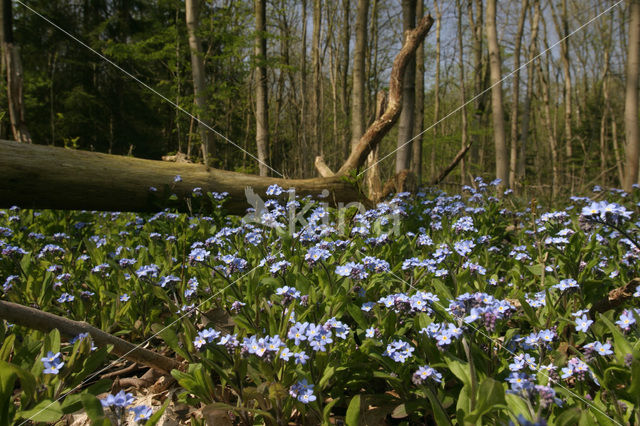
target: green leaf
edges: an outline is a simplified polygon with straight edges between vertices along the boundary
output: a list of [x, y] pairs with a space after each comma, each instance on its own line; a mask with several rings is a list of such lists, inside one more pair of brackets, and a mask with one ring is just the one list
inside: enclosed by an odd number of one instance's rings
[[504, 385], [490, 377], [487, 377], [479, 386], [477, 406], [473, 413], [469, 416], [465, 418], [465, 421], [476, 422], [484, 415], [496, 409], [502, 408], [506, 406]]
[[29, 420], [35, 422], [39, 422], [52, 423], [57, 421], [64, 415], [59, 402], [50, 400], [44, 400], [29, 410], [19, 412], [16, 417]]
[[522, 414], [527, 418], [529, 417], [529, 411], [528, 407], [526, 403], [520, 396], [512, 394], [506, 394], [505, 397], [509, 412], [513, 414], [514, 418]]
[[615, 351], [615, 355], [619, 362], [624, 362], [624, 358], [626, 354], [633, 353], [632, 346], [616, 326], [607, 318], [601, 314], [600, 317], [600, 321], [604, 323], [612, 334], [614, 339]]
[[177, 333], [170, 327], [165, 327], [160, 324], [153, 324], [151, 328], [156, 333], [160, 332], [159, 335], [172, 350], [185, 359], [191, 361], [191, 356], [185, 349], [181, 347], [179, 343], [179, 339]]
[[71, 394], [64, 398], [61, 404], [61, 409], [64, 414], [70, 414], [80, 410], [83, 408], [82, 399], [82, 394]]
[[445, 360], [450, 371], [465, 385], [469, 386], [471, 389], [471, 378], [469, 370], [469, 366], [467, 362], [464, 362], [450, 355], [445, 356]]
[[325, 368], [323, 376], [320, 381], [319, 380], [318, 386], [320, 389], [324, 389], [326, 385], [329, 381], [334, 375], [336, 370], [334, 366], [330, 365], [329, 365]]
[[595, 426], [599, 425], [593, 419], [588, 411], [582, 411], [579, 420], [578, 425], [581, 426]]
[[368, 324], [364, 315], [361, 309], [354, 304], [350, 303], [347, 305], [347, 309], [352, 318], [354, 319], [360, 328], [364, 330], [368, 328]]
[[554, 422], [555, 426], [573, 426], [578, 424], [581, 414], [581, 410], [576, 407], [572, 407], [574, 408], [565, 409], [561, 414], [557, 416]]
[[640, 360], [635, 359], [632, 363], [631, 370], [631, 384], [629, 390], [630, 395], [636, 396], [636, 403], [640, 405]]
[[85, 410], [88, 416], [93, 422], [98, 421], [105, 418], [104, 411], [101, 403], [99, 399], [93, 395], [84, 392], [81, 396], [82, 403]]
[[463, 418], [471, 412], [470, 407], [470, 386], [464, 385], [457, 396], [456, 412], [462, 411], [464, 413]]
[[167, 398], [161, 407], [145, 422], [145, 426], [155, 426], [160, 419], [163, 414], [171, 401], [171, 398]]
[[2, 346], [2, 348], [0, 348], [0, 360], [3, 361], [7, 361], [12, 351], [13, 351], [15, 339], [16, 338], [15, 334], [10, 334], [10, 335], [6, 337]]
[[533, 275], [538, 276], [542, 276], [544, 272], [545, 265], [543, 264], [537, 264], [535, 265], [526, 265], [526, 267]]
[[12, 396], [13, 390], [16, 377], [16, 373], [10, 369], [0, 368], [0, 421], [2, 425], [9, 425], [10, 416], [9, 413], [12, 403], [13, 405]]
[[361, 408], [361, 396], [358, 394], [353, 397], [350, 402], [347, 410], [345, 418], [345, 422], [347, 426], [360, 426]]
[[240, 407], [220, 402], [215, 402], [217, 403], [212, 403], [207, 405], [207, 407], [221, 409], [229, 411], [240, 412], [246, 412], [264, 416], [271, 420], [274, 424], [276, 422], [275, 418], [267, 411], [258, 409], [254, 409], [245, 407]]
[[326, 404], [323, 409], [323, 420], [325, 424], [330, 424], [330, 416], [332, 408], [340, 401], [340, 398], [335, 398]]
[[437, 424], [442, 425], [451, 425], [451, 421], [450, 421], [449, 417], [445, 411], [436, 395], [430, 390], [432, 389], [427, 389], [427, 395], [430, 401], [434, 416]]
[[[35, 398], [36, 382], [35, 378], [30, 372], [10, 363], [4, 361], [0, 361], [0, 375], [1, 373], [4, 381], [10, 380], [6, 374], [14, 374], [20, 380], [20, 384], [23, 391], [21, 398], [21, 406], [27, 406]], [[6, 392], [10, 392], [9, 397], [13, 391], [13, 384], [15, 380], [14, 380]], [[7, 396], [3, 401], [10, 399]], [[5, 390], [1, 391], [4, 395]]]

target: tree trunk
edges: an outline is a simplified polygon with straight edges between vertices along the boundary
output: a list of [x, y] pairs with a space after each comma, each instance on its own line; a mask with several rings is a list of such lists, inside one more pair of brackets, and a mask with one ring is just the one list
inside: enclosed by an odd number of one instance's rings
[[[402, 105], [402, 110], [400, 115], [397, 141], [396, 162], [395, 172], [398, 173], [410, 167], [410, 154], [412, 151], [412, 143], [410, 142], [413, 137], [415, 106], [415, 54], [409, 57], [404, 79], [404, 91]], [[416, 0], [402, 0], [403, 32], [405, 33], [415, 27]]]
[[432, 180], [436, 178], [436, 170], [435, 166], [436, 152], [436, 148], [438, 145], [439, 114], [440, 104], [440, 75], [441, 69], [440, 65], [441, 59], [441, 42], [440, 38], [441, 34], [441, 23], [442, 17], [437, 0], [434, 0], [434, 7], [436, 18], [436, 66], [434, 86], [434, 108], [433, 143], [431, 144], [430, 163], [430, 174]]
[[[461, 116], [461, 153], [463, 150], [466, 154], [468, 141], [468, 128], [466, 102], [466, 88], [464, 68], [464, 55], [463, 40], [462, 17], [462, 9], [460, 4], [460, 0], [456, 1], [458, 14], [457, 21], [457, 30], [458, 52], [460, 60], [459, 66], [460, 80], [461, 108], [460, 112]], [[465, 185], [465, 176], [466, 172], [465, 163], [463, 156], [460, 156], [459, 160], [460, 166], [460, 181], [461, 185]]]
[[552, 199], [556, 199], [559, 184], [558, 153], [556, 135], [555, 131], [553, 127], [550, 103], [549, 84], [541, 65], [539, 65], [538, 70], [540, 85], [540, 89], [542, 96], [544, 122], [546, 129], [547, 136], [551, 157], [552, 179]]
[[526, 170], [526, 149], [529, 136], [530, 123], [531, 103], [533, 95], [533, 91], [535, 68], [535, 63], [534, 59], [536, 55], [537, 38], [540, 15], [540, 0], [534, 0], [534, 11], [531, 24], [531, 34], [528, 49], [527, 82], [525, 99], [523, 104], [522, 123], [522, 127], [520, 137], [519, 149], [517, 165], [517, 179], [521, 184], [524, 180]]
[[259, 166], [259, 176], [268, 176], [268, 168], [266, 163], [268, 157], [267, 152], [269, 145], [268, 97], [266, 59], [267, 61], [266, 22], [266, 0], [255, 0], [254, 4], [255, 8], [255, 24], [256, 28], [255, 51], [256, 69], [255, 67], [256, 87], [256, 141]]
[[[473, 40], [472, 46], [473, 56], [474, 94], [475, 98], [473, 112], [473, 127], [472, 137], [474, 140], [470, 154], [471, 159], [470, 163], [483, 164], [480, 160], [483, 155], [482, 153], [485, 136], [483, 130], [488, 127], [485, 123], [486, 108], [488, 93], [485, 89], [487, 86], [487, 66], [483, 51], [483, 0], [468, 0], [467, 7], [467, 12]], [[474, 2], [475, 4], [475, 14], [474, 11]]]
[[501, 179], [501, 188], [508, 184], [508, 172], [509, 160], [507, 150], [504, 125], [504, 114], [502, 101], [501, 68], [500, 54], [497, 37], [496, 26], [496, 0], [487, 0], [486, 23], [486, 27], [492, 90], [492, 111], [496, 166], [496, 178]]
[[[416, 52], [415, 100], [415, 113], [413, 134], [417, 136], [412, 145], [411, 171], [415, 174], [418, 186], [422, 181], [422, 159], [424, 116], [424, 94], [425, 88], [424, 83], [425, 63], [425, 50], [424, 43], [421, 43]], [[416, 16], [422, 17], [424, 11], [424, 0], [417, 0]]]
[[[367, 159], [367, 172], [365, 176], [366, 185], [368, 189], [369, 198], [376, 200], [381, 198], [382, 186], [379, 164], [379, 145], [377, 145], [370, 152]], [[376, 119], [380, 118], [385, 110], [388, 102], [387, 94], [384, 90], [377, 93], [376, 104]]]
[[205, 96], [206, 80], [202, 48], [198, 33], [200, 9], [200, 0], [185, 0], [186, 18], [186, 22], [190, 51], [194, 92], [194, 99], [197, 110], [197, 115], [199, 120], [198, 127], [201, 139], [201, 150], [204, 164], [208, 166], [208, 160], [209, 154], [215, 155], [213, 142], [211, 132], [202, 124], [206, 122], [206, 112], [207, 104]]
[[349, 117], [348, 84], [348, 76], [350, 57], [350, 42], [351, 38], [350, 25], [350, 11], [351, 5], [350, 0], [343, 0], [343, 14], [342, 37], [342, 56], [340, 66], [340, 79], [341, 83], [340, 92], [340, 97], [341, 109], [343, 117], [342, 126], [342, 135], [341, 139], [343, 156], [341, 157], [341, 161], [347, 158], [350, 147], [349, 144], [350, 140]]
[[511, 110], [510, 157], [509, 186], [515, 190], [516, 186], [518, 142], [518, 125], [520, 82], [520, 54], [522, 38], [528, 5], [528, 0], [522, 0], [522, 7], [518, 23], [518, 27], [515, 41], [514, 52], [514, 66], [513, 89], [513, 93]]
[[12, 133], [15, 140], [26, 143], [31, 143], [32, 141], [30, 133], [26, 125], [24, 104], [23, 99], [23, 71], [19, 46], [15, 42], [13, 35], [13, 21], [12, 4], [11, 0], [2, 0], [0, 23], [3, 26], [0, 30], [0, 42], [2, 50], [4, 66], [6, 71], [7, 83], [7, 99]]
[[353, 149], [358, 143], [365, 131], [365, 59], [367, 40], [367, 20], [368, 16], [369, 0], [358, 0], [356, 23], [356, 37], [354, 53], [353, 72], [352, 104], [351, 107], [351, 148]]
[[312, 120], [313, 155], [322, 155], [322, 149], [321, 115], [322, 109], [321, 80], [322, 76], [321, 71], [320, 43], [322, 22], [322, 4], [320, 0], [314, 0], [313, 15], [312, 50], [313, 87], [312, 108], [313, 113]]
[[[394, 60], [389, 83], [389, 103], [381, 117], [369, 127], [335, 177], [308, 179], [281, 179], [224, 171], [193, 164], [163, 162], [37, 145], [27, 145], [9, 141], [0, 141], [0, 165], [5, 183], [0, 188], [0, 206], [20, 205], [25, 208], [50, 208], [123, 211], [157, 211], [166, 201], [165, 196], [174, 193], [181, 200], [189, 199], [194, 188], [199, 187], [204, 191], [228, 192], [230, 197], [225, 207], [229, 212], [241, 214], [250, 206], [261, 209], [258, 197], [273, 183], [285, 188], [295, 187], [299, 195], [319, 195], [328, 190], [329, 201], [335, 205], [341, 202], [360, 201], [367, 205], [372, 205], [353, 184], [346, 181], [345, 176], [363, 165], [369, 153], [387, 133], [399, 116], [402, 97], [404, 72], [410, 55], [414, 53], [432, 26], [433, 18], [425, 15], [415, 30], [409, 32], [402, 48]], [[190, 203], [182, 203], [175, 207], [190, 210]], [[176, 175], [183, 177], [180, 182], [173, 181]], [[153, 192], [151, 187], [159, 188]]]
[[[162, 206], [162, 194], [165, 190], [176, 195], [181, 199], [189, 198], [193, 188], [200, 187], [205, 192], [228, 192], [230, 197], [224, 208], [230, 213], [243, 214], [250, 205], [247, 200], [246, 188], [250, 188], [262, 197], [270, 184], [277, 184], [285, 188], [295, 187], [297, 195], [320, 194], [326, 189], [330, 192], [328, 199], [332, 203], [356, 201], [367, 201], [352, 185], [339, 177], [307, 179], [287, 179], [264, 177], [208, 168], [195, 164], [157, 161], [38, 145], [26, 145], [11, 141], [0, 141], [0, 168], [3, 172], [4, 185], [0, 186], [0, 205], [5, 208], [14, 205], [29, 208], [75, 209], [121, 211], [158, 211]], [[175, 175], [180, 175], [183, 180], [178, 183], [173, 183]], [[186, 211], [186, 205], [182, 202], [177, 208]], [[158, 192], [150, 192], [150, 187], [158, 188]]]
[[561, 58], [564, 82], [563, 92], [564, 108], [564, 119], [565, 151], [566, 163], [569, 174], [569, 183], [572, 183], [574, 171], [572, 163], [573, 159], [572, 150], [572, 84], [570, 69], [569, 46], [569, 39], [565, 37], [569, 34], [567, 10], [567, 0], [562, 0], [562, 9], [560, 19], [558, 17], [552, 2], [550, 2], [553, 19], [557, 34], [560, 39], [561, 53]]
[[307, 161], [314, 157], [308, 141], [308, 127], [307, 123], [308, 103], [307, 78], [307, 0], [302, 0], [302, 35], [300, 56], [301, 60], [300, 71], [300, 78], [301, 82], [300, 87], [301, 102], [300, 117], [301, 140], [299, 145], [303, 148], [297, 157], [299, 162], [298, 169], [303, 175], [307, 176]]
[[633, 184], [638, 181], [638, 164], [640, 148], [640, 131], [638, 125], [638, 78], [640, 63], [640, 0], [630, 0], [630, 14], [628, 50], [626, 73], [625, 112], [624, 110], [625, 124], [625, 155], [626, 159], [625, 172], [625, 177], [623, 188], [626, 192], [631, 192]]
[[[609, 27], [608, 32], [608, 36], [605, 32], [601, 33], [604, 53], [604, 65], [600, 80], [602, 81], [602, 92], [604, 104], [604, 108], [602, 113], [600, 127], [600, 163], [601, 186], [606, 187], [608, 182], [606, 177], [607, 159], [606, 151], [607, 145], [607, 123], [610, 109], [609, 88], [609, 73], [610, 61], [611, 39], [611, 30]], [[615, 117], [610, 118], [615, 119]]]

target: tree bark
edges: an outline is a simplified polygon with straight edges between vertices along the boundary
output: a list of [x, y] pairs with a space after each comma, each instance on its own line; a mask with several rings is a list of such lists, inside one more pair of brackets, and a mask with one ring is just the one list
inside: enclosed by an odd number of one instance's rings
[[[417, 184], [420, 185], [422, 181], [422, 160], [424, 117], [424, 95], [425, 87], [424, 83], [425, 65], [425, 52], [424, 41], [419, 46], [416, 52], [415, 91], [415, 113], [413, 134], [417, 136], [412, 145], [411, 171], [416, 175]], [[416, 15], [420, 17], [424, 14], [424, 0], [417, 0]]]
[[522, 127], [520, 136], [517, 166], [517, 178], [520, 183], [523, 183], [526, 171], [526, 148], [529, 135], [531, 110], [531, 103], [533, 95], [533, 91], [535, 68], [535, 63], [534, 59], [536, 55], [537, 38], [540, 15], [540, 4], [539, 0], [534, 0], [534, 12], [531, 19], [531, 34], [528, 49], [527, 80], [526, 92], [523, 105], [522, 120]]
[[548, 73], [545, 74], [541, 65], [539, 63], [538, 70], [540, 85], [540, 90], [542, 95], [543, 111], [543, 118], [546, 129], [551, 158], [552, 178], [552, 199], [556, 198], [559, 185], [558, 154], [557, 142], [556, 137], [556, 133], [553, 127], [550, 100], [549, 85], [547, 77]]
[[496, 28], [496, 0], [488, 0], [486, 14], [486, 28], [492, 89], [492, 111], [496, 166], [496, 178], [501, 179], [501, 188], [508, 184], [508, 171], [509, 161], [507, 150], [504, 123], [504, 114], [502, 100], [501, 69], [501, 63]]
[[433, 142], [431, 146], [430, 161], [430, 173], [432, 181], [436, 176], [435, 164], [436, 154], [436, 148], [438, 145], [439, 114], [440, 104], [440, 75], [441, 69], [440, 65], [441, 59], [441, 23], [442, 17], [437, 0], [434, 0], [434, 7], [436, 19], [436, 66], [434, 86], [434, 109]]
[[[484, 55], [483, 42], [484, 15], [483, 10], [483, 0], [468, 0], [467, 5], [467, 12], [473, 40], [472, 46], [473, 56], [474, 93], [476, 97], [474, 102], [473, 115], [472, 137], [474, 141], [470, 154], [470, 163], [482, 164], [481, 159], [486, 137], [484, 129], [489, 126], [485, 124], [485, 118], [487, 101], [489, 94], [485, 91], [488, 81], [487, 62]], [[474, 2], [475, 4], [475, 14], [474, 11]]]
[[255, 54], [256, 66], [255, 70], [256, 84], [256, 141], [259, 164], [259, 176], [268, 176], [268, 168], [266, 163], [268, 157], [267, 153], [269, 144], [268, 98], [267, 77], [267, 71], [266, 67], [267, 53], [266, 26], [266, 0], [254, 0], [255, 14], [256, 37], [255, 42]]
[[299, 145], [302, 147], [302, 151], [299, 151], [298, 158], [299, 164], [298, 169], [303, 176], [307, 174], [307, 159], [312, 158], [312, 151], [310, 148], [308, 138], [308, 127], [307, 123], [308, 105], [307, 72], [307, 0], [302, 0], [302, 35], [300, 55], [301, 64], [300, 65], [300, 94], [301, 98], [300, 117], [300, 129], [301, 140]]
[[312, 109], [313, 113], [312, 122], [313, 152], [314, 155], [322, 155], [322, 138], [321, 125], [320, 121], [322, 112], [321, 76], [321, 65], [320, 44], [322, 21], [322, 4], [320, 0], [314, 0], [313, 15], [312, 50], [312, 67], [313, 71], [312, 98]]
[[[229, 192], [229, 199], [223, 206], [229, 213], [242, 215], [250, 205], [247, 199], [246, 187], [250, 188], [262, 197], [269, 185], [277, 184], [286, 189], [293, 187], [299, 195], [319, 195], [324, 189], [330, 192], [328, 200], [332, 203], [356, 201], [366, 202], [364, 196], [351, 184], [338, 177], [307, 179], [287, 179], [264, 177], [209, 168], [200, 165], [149, 160], [32, 144], [26, 145], [11, 141], [0, 141], [0, 168], [3, 172], [4, 184], [0, 186], [0, 206], [5, 208], [15, 205], [25, 208], [37, 208], [121, 211], [158, 211], [162, 206], [162, 192], [174, 193], [181, 199], [189, 198], [193, 188], [200, 187], [205, 192]], [[173, 184], [175, 175], [180, 175], [183, 181]], [[188, 211], [187, 205], [179, 204], [178, 209]], [[158, 193], [150, 192], [152, 186], [158, 189]]]
[[354, 51], [352, 101], [351, 108], [351, 148], [353, 149], [358, 143], [365, 131], [365, 59], [367, 40], [367, 23], [369, 4], [369, 0], [358, 0], [356, 23], [356, 38]]
[[185, 0], [186, 22], [190, 51], [195, 104], [197, 109], [197, 115], [199, 119], [198, 126], [201, 139], [201, 150], [203, 157], [203, 163], [208, 166], [208, 160], [209, 154], [215, 154], [213, 140], [211, 133], [201, 122], [206, 122], [206, 112], [207, 104], [205, 95], [206, 83], [206, 78], [203, 55], [201, 44], [198, 34], [200, 9], [200, 0]]
[[[457, 30], [458, 52], [460, 60], [459, 64], [460, 80], [461, 111], [461, 152], [467, 153], [468, 147], [468, 127], [466, 103], [466, 88], [464, 68], [464, 55], [463, 40], [462, 17], [462, 9], [460, 4], [460, 0], [457, 0], [456, 3], [458, 12], [457, 23]], [[465, 177], [466, 171], [464, 159], [464, 154], [459, 157], [458, 162], [454, 162], [454, 168], [459, 161], [460, 165], [460, 181], [461, 185], [465, 185]], [[439, 178], [443, 179], [453, 168], [450, 168], [445, 174], [441, 173]]]
[[[411, 54], [408, 59], [408, 64], [405, 70], [404, 83], [401, 114], [400, 114], [397, 140], [396, 163], [395, 172], [400, 173], [401, 171], [410, 167], [410, 154], [412, 151], [412, 143], [410, 142], [413, 137], [415, 106], [415, 54]], [[403, 30], [405, 34], [415, 27], [415, 22], [416, 0], [402, 0]]]
[[[381, 199], [382, 184], [379, 163], [379, 145], [376, 145], [369, 154], [367, 158], [367, 172], [365, 176], [365, 180], [370, 199], [377, 200]], [[380, 118], [385, 110], [388, 100], [386, 91], [379, 91], [376, 98], [376, 119]]]
[[348, 76], [350, 57], [350, 42], [351, 38], [350, 21], [350, 13], [351, 5], [350, 0], [343, 0], [343, 14], [342, 37], [342, 55], [340, 63], [340, 80], [341, 84], [340, 91], [340, 97], [341, 109], [343, 117], [342, 126], [342, 137], [341, 139], [343, 156], [341, 157], [341, 161], [347, 158], [350, 147], [350, 143], [349, 114], [350, 112], [348, 96]]
[[630, 15], [628, 49], [626, 73], [625, 109], [624, 113], [625, 121], [625, 154], [626, 158], [625, 173], [625, 177], [623, 188], [626, 192], [631, 192], [633, 184], [638, 181], [638, 164], [640, 148], [640, 130], [638, 126], [638, 77], [640, 65], [640, 0], [630, 0]]
[[12, 4], [11, 0], [2, 0], [0, 8], [1, 17], [0, 18], [0, 38], [0, 44], [2, 49], [3, 59], [6, 75], [7, 103], [8, 101], [9, 117], [13, 136], [15, 140], [26, 143], [31, 143], [32, 139], [26, 124], [23, 96], [23, 71], [19, 45], [15, 41], [13, 35], [13, 21]]
[[515, 190], [516, 184], [518, 144], [518, 128], [519, 104], [520, 82], [520, 55], [522, 39], [527, 10], [529, 6], [528, 0], [522, 0], [522, 7], [518, 23], [518, 27], [516, 35], [514, 50], [514, 66], [513, 89], [512, 104], [511, 108], [510, 155], [509, 186]]
[[562, 5], [561, 16], [558, 18], [553, 2], [550, 2], [553, 19], [557, 34], [560, 39], [562, 68], [564, 83], [563, 89], [564, 111], [564, 128], [565, 150], [566, 163], [570, 178], [569, 183], [572, 184], [573, 177], [572, 132], [572, 82], [570, 68], [569, 45], [569, 39], [565, 37], [569, 34], [567, 10], [567, 0], [562, 0]]

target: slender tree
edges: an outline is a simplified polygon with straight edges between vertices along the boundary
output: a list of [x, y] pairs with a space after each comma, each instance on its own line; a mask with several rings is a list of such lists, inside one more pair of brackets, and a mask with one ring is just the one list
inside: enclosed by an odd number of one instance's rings
[[520, 83], [520, 55], [522, 39], [528, 6], [528, 0], [522, 0], [522, 4], [521, 9], [516, 36], [514, 50], [514, 65], [513, 88], [513, 92], [510, 122], [511, 120], [510, 143], [510, 157], [509, 184], [511, 188], [516, 188], [517, 161], [518, 145], [518, 126]]
[[350, 0], [343, 0], [343, 22], [341, 30], [342, 32], [342, 55], [340, 63], [340, 98], [341, 110], [343, 117], [342, 136], [341, 140], [343, 156], [345, 160], [348, 155], [350, 137], [349, 120], [350, 108], [349, 110], [348, 87], [349, 63], [351, 59], [350, 54], [351, 31], [350, 18], [350, 14], [351, 4]]
[[255, 37], [255, 51], [254, 49], [256, 64], [255, 72], [256, 84], [256, 141], [259, 164], [259, 172], [260, 176], [267, 176], [268, 172], [267, 161], [267, 151], [269, 144], [268, 100], [267, 75], [266, 61], [267, 57], [266, 16], [266, 0], [254, 0], [256, 36]]
[[525, 97], [523, 104], [522, 121], [522, 126], [520, 136], [519, 149], [517, 165], [517, 180], [522, 183], [525, 177], [527, 142], [530, 132], [531, 110], [531, 104], [533, 95], [533, 91], [535, 68], [535, 61], [538, 31], [540, 16], [540, 0], [533, 0], [534, 10], [531, 20], [530, 27], [530, 37], [528, 49], [527, 78]]
[[359, 141], [365, 130], [365, 59], [367, 40], [367, 23], [369, 4], [369, 0], [358, 0], [355, 34], [355, 42], [353, 64], [353, 81], [351, 111], [351, 147], [353, 148]]
[[496, 28], [496, 0], [488, 0], [486, 12], [486, 30], [489, 55], [491, 82], [493, 128], [495, 149], [496, 173], [496, 177], [502, 181], [501, 186], [508, 185], [508, 177], [509, 159], [507, 151], [504, 124], [504, 115], [502, 99], [501, 70], [501, 63]]
[[489, 126], [485, 123], [487, 111], [488, 93], [485, 89], [488, 84], [488, 67], [484, 47], [483, 37], [484, 19], [483, 0], [467, 0], [467, 13], [472, 35], [473, 66], [474, 86], [473, 90], [474, 96], [473, 121], [473, 131], [471, 136], [474, 140], [470, 154], [471, 159], [470, 163], [482, 164], [484, 147], [486, 135], [482, 130]]
[[562, 0], [561, 7], [561, 16], [558, 15], [554, 6], [553, 1], [550, 2], [553, 20], [556, 31], [560, 39], [562, 68], [564, 84], [563, 89], [564, 113], [564, 128], [565, 152], [566, 162], [571, 184], [573, 184], [573, 169], [572, 162], [574, 162], [572, 145], [573, 141], [572, 126], [573, 105], [572, 104], [572, 86], [571, 67], [569, 49], [569, 29], [567, 7], [567, 0]]
[[625, 154], [626, 158], [625, 173], [623, 188], [626, 192], [631, 192], [633, 184], [637, 182], [638, 178], [638, 164], [640, 148], [640, 130], [638, 126], [638, 80], [640, 65], [640, 0], [629, 0], [630, 20], [628, 34], [628, 48], [626, 72], [625, 111], [624, 110], [625, 124]]
[[26, 124], [24, 103], [23, 96], [23, 73], [21, 56], [19, 46], [15, 42], [13, 32], [13, 21], [12, 0], [2, 0], [0, 10], [1, 15], [0, 20], [0, 37], [0, 41], [3, 57], [3, 64], [6, 71], [6, 83], [9, 115], [13, 136], [16, 141], [28, 143], [32, 142], [31, 136]]
[[322, 20], [322, 2], [319, 0], [314, 0], [313, 5], [313, 17], [312, 48], [312, 68], [313, 72], [312, 93], [312, 121], [313, 155], [321, 155], [323, 147], [322, 142], [321, 122], [322, 108], [321, 73], [322, 69], [320, 47], [321, 42]]
[[[417, 136], [412, 145], [411, 171], [415, 174], [418, 184], [421, 184], [422, 178], [422, 155], [423, 141], [424, 113], [424, 108], [425, 82], [424, 78], [425, 68], [425, 48], [422, 42], [416, 52], [416, 65], [415, 88], [415, 110], [414, 127], [413, 134]], [[417, 0], [416, 11], [417, 18], [420, 19], [424, 13], [424, 0]]]
[[434, 0], [434, 6], [436, 25], [436, 55], [435, 64], [436, 68], [435, 73], [434, 88], [434, 92], [433, 141], [431, 148], [430, 163], [430, 170], [431, 180], [435, 179], [436, 173], [435, 163], [436, 155], [436, 150], [438, 135], [439, 124], [437, 124], [439, 120], [440, 102], [440, 93], [441, 53], [441, 25], [442, 15], [439, 6], [438, 1]]
[[307, 8], [307, 0], [302, 0], [302, 39], [300, 45], [300, 126], [302, 139], [301, 144], [303, 151], [298, 151], [298, 171], [304, 176], [308, 176], [307, 167], [307, 160], [311, 155], [311, 148], [309, 142], [307, 126], [307, 113], [309, 109], [309, 105], [307, 87], [307, 17], [308, 13]]
[[[412, 144], [408, 142], [413, 138], [415, 106], [415, 55], [411, 55], [408, 66], [405, 71], [405, 83], [403, 88], [402, 111], [399, 119], [398, 128], [396, 162], [395, 172], [398, 173], [410, 167], [410, 154], [412, 151]], [[416, 0], [402, 0], [403, 32], [405, 33], [415, 27]]]
[[214, 149], [211, 132], [201, 123], [206, 121], [206, 117], [207, 103], [205, 94], [206, 86], [206, 76], [201, 42], [198, 34], [199, 26], [201, 0], [185, 0], [186, 18], [186, 23], [188, 34], [191, 62], [194, 93], [194, 98], [197, 110], [197, 115], [200, 121], [198, 127], [201, 139], [201, 150], [204, 164], [208, 164], [209, 153]]
[[[464, 67], [464, 54], [463, 39], [462, 16], [462, 10], [460, 0], [456, 0], [457, 10], [458, 14], [457, 19], [457, 35], [458, 47], [460, 75], [460, 100], [462, 107], [460, 112], [461, 116], [461, 150], [466, 148], [468, 141], [468, 127], [466, 103], [466, 87]], [[463, 186], [465, 182], [466, 164], [464, 159], [460, 159], [460, 181]]]

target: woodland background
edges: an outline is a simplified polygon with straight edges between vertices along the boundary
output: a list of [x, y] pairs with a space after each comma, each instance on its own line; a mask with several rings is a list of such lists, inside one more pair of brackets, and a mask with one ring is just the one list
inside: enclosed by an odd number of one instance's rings
[[[379, 164], [383, 180], [408, 167], [425, 184], [465, 146], [472, 144], [465, 158], [447, 178], [447, 184], [457, 186], [471, 182], [472, 176], [501, 177], [515, 191], [559, 197], [597, 185], [627, 187], [637, 179], [625, 164], [628, 140], [625, 136], [625, 97], [629, 91], [627, 67], [632, 10], [640, 8], [637, 2], [621, 2], [574, 34], [569, 35], [617, 2], [593, 0], [447, 0], [335, 0], [237, 0], [32, 0], [25, 3], [117, 64], [287, 177], [315, 177], [314, 158], [321, 154], [330, 168], [337, 169], [374, 117], [377, 94], [386, 87], [393, 59], [402, 44], [402, 33], [428, 12], [436, 22], [406, 73], [402, 116], [378, 149], [380, 160], [400, 146], [404, 147]], [[192, 161], [202, 162], [203, 153], [212, 167], [267, 175], [273, 172], [198, 123], [24, 7], [23, 2], [3, 0], [3, 73], [6, 77], [7, 45], [18, 46], [23, 69], [23, 124], [34, 143], [159, 159], [166, 154], [185, 153]], [[7, 78], [2, 78], [0, 94], [0, 139], [14, 139], [8, 106]], [[501, 97], [490, 86], [516, 70], [498, 86]], [[497, 32], [497, 44], [492, 46], [491, 27]], [[557, 43], [548, 53], [537, 56]], [[635, 91], [637, 107], [637, 70]]]

